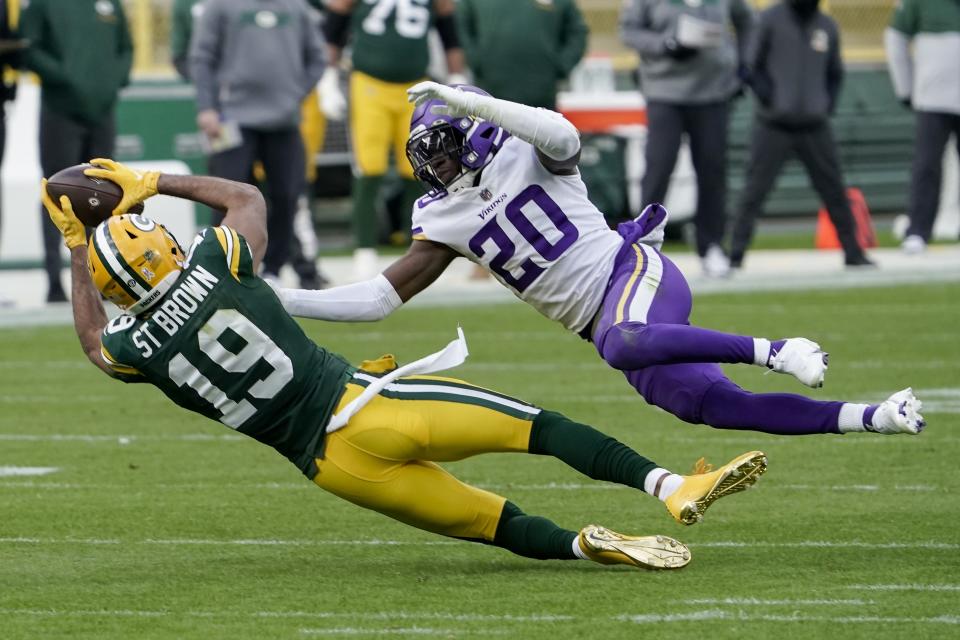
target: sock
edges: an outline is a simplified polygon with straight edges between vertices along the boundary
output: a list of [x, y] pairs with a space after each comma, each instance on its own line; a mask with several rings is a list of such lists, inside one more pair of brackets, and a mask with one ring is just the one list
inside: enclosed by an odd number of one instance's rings
[[578, 559], [573, 547], [577, 542], [578, 533], [561, 528], [546, 518], [525, 515], [521, 509], [509, 501], [506, 501], [496, 531], [493, 544], [521, 556], [537, 559]]
[[353, 190], [353, 218], [356, 247], [376, 247], [378, 242], [377, 201], [383, 176], [359, 176], [354, 179]]
[[[837, 419], [839, 432], [844, 433], [865, 431], [866, 426], [870, 426], [871, 422], [867, 418], [866, 413], [870, 406], [865, 404], [847, 403], [843, 403]], [[870, 413], [871, 420], [875, 408]]]
[[581, 547], [579, 539], [579, 534], [572, 540], [572, 549], [573, 553], [577, 559], [589, 559]]
[[649, 472], [644, 481], [644, 491], [649, 494], [665, 502], [667, 498], [671, 495], [682, 485], [684, 478], [679, 475], [658, 467]]
[[771, 358], [771, 343], [769, 340], [762, 338], [753, 338], [754, 350], [754, 357], [753, 364], [764, 367], [768, 366]]
[[645, 478], [657, 465], [618, 441], [586, 425], [575, 422], [558, 413], [543, 410], [534, 420], [528, 449], [530, 453], [553, 456], [592, 479], [609, 481], [643, 490]]

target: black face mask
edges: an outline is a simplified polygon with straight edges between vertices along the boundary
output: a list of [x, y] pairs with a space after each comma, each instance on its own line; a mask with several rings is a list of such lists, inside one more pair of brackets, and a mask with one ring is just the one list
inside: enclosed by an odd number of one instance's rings
[[819, 0], [787, 0], [788, 6], [800, 17], [805, 19], [814, 15], [818, 11]]

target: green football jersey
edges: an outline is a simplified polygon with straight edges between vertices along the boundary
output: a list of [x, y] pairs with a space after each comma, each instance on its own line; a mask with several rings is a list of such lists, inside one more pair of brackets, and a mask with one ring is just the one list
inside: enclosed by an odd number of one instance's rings
[[103, 359], [124, 382], [150, 382], [181, 407], [203, 414], [278, 450], [310, 478], [317, 473], [314, 459], [320, 455], [325, 426], [354, 368], [340, 357], [314, 344], [285, 310], [273, 290], [253, 273], [252, 255], [245, 239], [228, 227], [207, 228], [197, 236], [187, 256], [187, 266], [159, 303], [139, 316], [121, 315], [107, 324], [101, 338]]
[[411, 82], [425, 77], [429, 61], [428, 33], [434, 21], [433, 0], [361, 0], [356, 3], [351, 19], [353, 68], [361, 72], [383, 81], [397, 83]]

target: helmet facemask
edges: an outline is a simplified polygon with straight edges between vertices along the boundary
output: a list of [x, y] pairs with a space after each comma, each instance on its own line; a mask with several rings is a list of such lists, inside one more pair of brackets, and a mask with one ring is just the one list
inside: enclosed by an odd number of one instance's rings
[[[429, 187], [429, 194], [434, 195], [448, 191], [452, 185], [465, 176], [469, 171], [461, 161], [464, 150], [465, 137], [462, 132], [448, 122], [441, 121], [433, 125], [411, 133], [406, 146], [406, 153], [414, 172], [414, 176]], [[448, 167], [456, 165], [456, 171], [449, 171]], [[443, 172], [452, 174], [444, 178]]]

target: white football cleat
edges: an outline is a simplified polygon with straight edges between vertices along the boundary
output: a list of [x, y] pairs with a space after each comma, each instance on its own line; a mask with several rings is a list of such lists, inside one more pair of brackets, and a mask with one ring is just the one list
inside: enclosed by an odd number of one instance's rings
[[920, 413], [923, 404], [914, 395], [910, 387], [894, 394], [877, 408], [872, 419], [872, 425], [865, 428], [869, 431], [884, 434], [890, 434], [905, 433], [915, 435], [922, 431], [926, 425], [925, 421]]
[[805, 385], [815, 388], [822, 387], [825, 373], [828, 367], [828, 354], [822, 350], [819, 344], [804, 338], [791, 338], [786, 340], [783, 346], [773, 357], [769, 366], [774, 371], [792, 375]]

